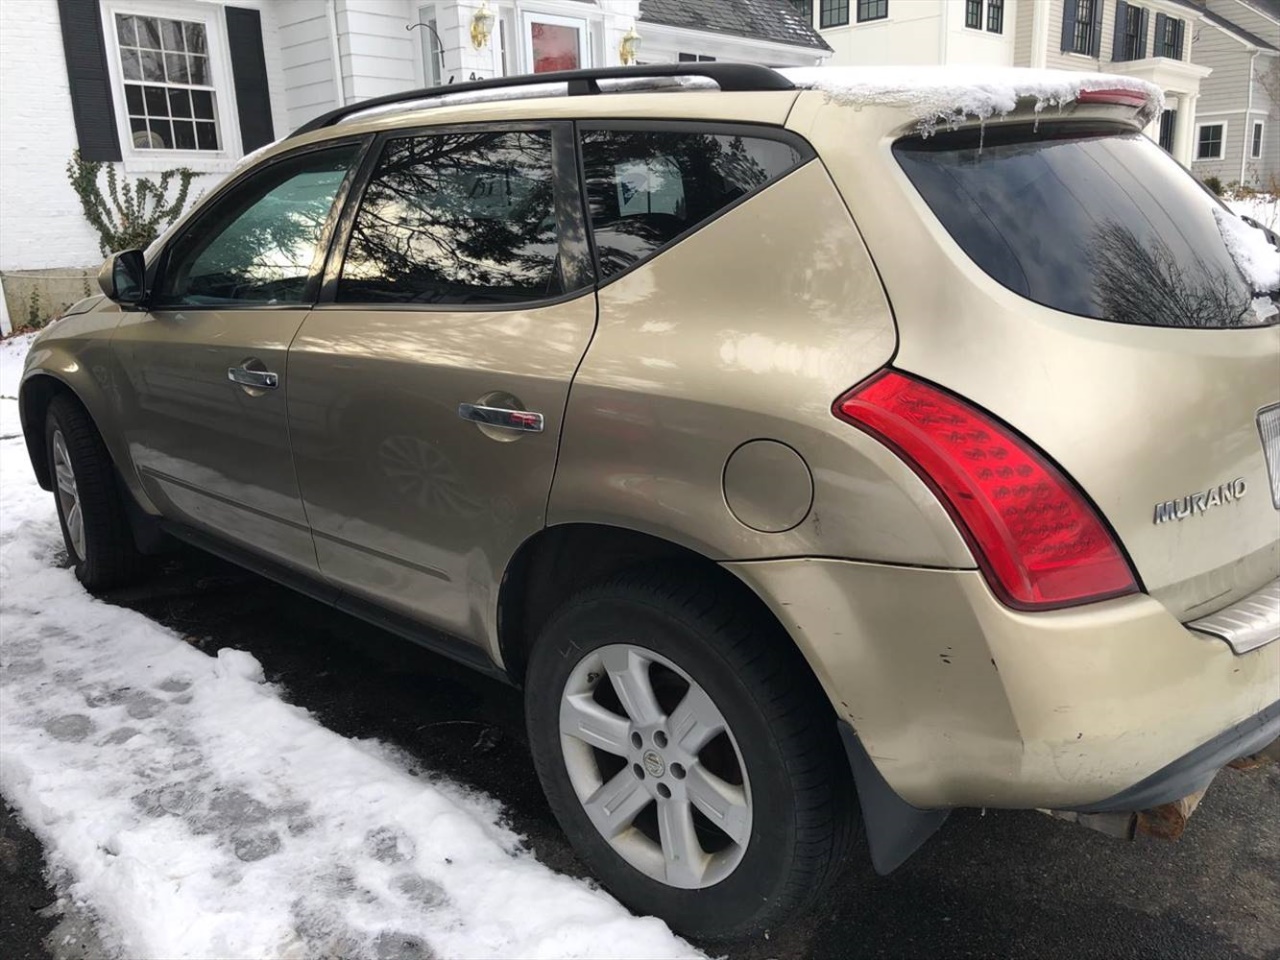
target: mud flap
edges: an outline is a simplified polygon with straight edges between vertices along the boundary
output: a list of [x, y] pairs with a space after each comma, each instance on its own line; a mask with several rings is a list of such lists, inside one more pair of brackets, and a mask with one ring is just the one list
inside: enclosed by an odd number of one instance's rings
[[851, 766], [860, 803], [873, 866], [878, 874], [887, 875], [900, 866], [938, 830], [949, 815], [950, 809], [922, 810], [907, 803], [887, 783], [864, 748], [851, 725], [842, 720], [837, 724]]

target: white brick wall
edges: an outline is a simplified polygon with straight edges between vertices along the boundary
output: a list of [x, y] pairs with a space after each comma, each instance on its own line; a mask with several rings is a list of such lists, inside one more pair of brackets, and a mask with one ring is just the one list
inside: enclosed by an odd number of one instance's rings
[[[96, 234], [84, 219], [79, 202], [66, 177], [65, 166], [77, 144], [56, 0], [0, 0], [0, 183], [0, 271], [92, 266], [102, 260]], [[273, 4], [259, 0], [237, 0], [238, 5], [257, 7], [262, 10], [264, 42], [275, 132], [279, 137], [289, 130], [283, 99], [283, 76]], [[219, 171], [199, 176], [192, 186], [191, 200], [218, 183], [234, 162], [234, 156], [221, 163]], [[219, 91], [223, 126], [238, 124], [232, 91]], [[125, 165], [126, 176], [178, 164], [153, 163]], [[210, 6], [174, 0], [165, 6], [179, 17], [184, 6]]]

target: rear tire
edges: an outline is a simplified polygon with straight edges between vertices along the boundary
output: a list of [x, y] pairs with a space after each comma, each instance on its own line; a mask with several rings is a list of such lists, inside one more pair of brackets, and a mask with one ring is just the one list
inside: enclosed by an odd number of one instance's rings
[[[683, 935], [706, 939], [749, 936], [769, 929], [822, 895], [844, 861], [857, 817], [851, 777], [827, 699], [788, 636], [753, 604], [695, 569], [685, 576], [669, 569], [627, 573], [573, 596], [547, 624], [532, 651], [526, 678], [527, 725], [534, 762], [552, 809], [583, 861], [611, 892], [634, 911], [661, 916]], [[709, 741], [697, 730], [724, 725]], [[710, 817], [709, 796], [719, 805], [718, 820]], [[708, 719], [701, 728], [688, 720], [694, 714]]]
[[46, 449], [60, 524], [68, 554], [74, 563], [75, 574], [88, 590], [98, 591], [135, 581], [144, 571], [144, 559], [137, 549], [125, 509], [122, 491], [110, 456], [90, 417], [78, 401], [64, 393], [51, 401], [46, 417]]

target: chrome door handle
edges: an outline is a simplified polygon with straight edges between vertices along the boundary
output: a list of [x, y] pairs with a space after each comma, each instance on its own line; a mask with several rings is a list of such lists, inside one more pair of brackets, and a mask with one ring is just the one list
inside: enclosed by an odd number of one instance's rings
[[227, 372], [228, 380], [246, 386], [265, 389], [276, 389], [279, 384], [279, 377], [275, 372], [252, 370], [242, 366], [229, 368]]
[[499, 427], [523, 432], [542, 433], [544, 428], [544, 416], [540, 413], [505, 408], [491, 407], [462, 402], [458, 408], [458, 416], [462, 419], [489, 426]]

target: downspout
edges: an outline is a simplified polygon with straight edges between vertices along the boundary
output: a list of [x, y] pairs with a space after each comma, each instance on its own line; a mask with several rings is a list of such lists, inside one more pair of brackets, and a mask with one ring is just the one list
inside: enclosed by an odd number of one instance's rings
[[1261, 50], [1255, 48], [1251, 56], [1250, 63], [1247, 102], [1243, 125], [1244, 127], [1242, 139], [1243, 140], [1239, 182], [1243, 187], [1246, 167], [1252, 140], [1252, 130], [1251, 115], [1253, 95], [1255, 61]]
[[329, 35], [331, 43], [331, 58], [334, 74], [336, 101], [338, 107], [346, 106], [347, 100], [345, 93], [345, 85], [343, 81], [336, 8], [336, 0], [325, 4], [329, 26]]

